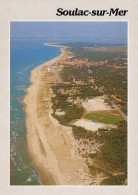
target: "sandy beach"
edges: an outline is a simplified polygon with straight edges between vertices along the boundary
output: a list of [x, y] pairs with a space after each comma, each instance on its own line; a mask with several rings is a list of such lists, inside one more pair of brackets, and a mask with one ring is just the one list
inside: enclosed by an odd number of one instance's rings
[[51, 97], [53, 96], [51, 88], [51, 83], [58, 81], [52, 69], [50, 69], [50, 65], [61, 59], [66, 57], [66, 49], [62, 47], [62, 51], [61, 55], [43, 64], [32, 70], [31, 75], [31, 85], [28, 89], [28, 92], [24, 99], [25, 109], [26, 115], [27, 137], [27, 141], [29, 153], [33, 161], [34, 165], [38, 171], [43, 184], [46, 185], [88, 185], [93, 181], [92, 177], [89, 173], [87, 165], [84, 158], [80, 157], [77, 152], [75, 139], [72, 134], [72, 131], [70, 127], [61, 126], [56, 119], [52, 117], [51, 101]]

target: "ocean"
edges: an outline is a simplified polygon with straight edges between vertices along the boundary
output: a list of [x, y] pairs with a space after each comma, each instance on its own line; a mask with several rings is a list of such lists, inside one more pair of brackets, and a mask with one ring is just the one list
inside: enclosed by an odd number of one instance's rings
[[31, 83], [30, 82], [30, 74], [31, 70], [46, 61], [48, 61], [56, 57], [61, 54], [60, 48], [51, 46], [44, 46], [45, 40], [11, 40], [10, 47], [10, 185], [42, 185], [41, 180], [37, 171], [33, 165], [33, 163], [28, 154], [27, 148], [26, 133], [26, 129], [24, 108], [23, 99], [27, 92], [27, 89]]

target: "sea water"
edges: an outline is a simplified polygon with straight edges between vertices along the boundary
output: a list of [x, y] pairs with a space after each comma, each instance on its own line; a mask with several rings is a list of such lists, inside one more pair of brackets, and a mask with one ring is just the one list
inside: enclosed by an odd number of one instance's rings
[[43, 40], [11, 40], [10, 47], [10, 157], [11, 161], [10, 166], [10, 185], [42, 185], [41, 180], [38, 173], [33, 165], [32, 161], [28, 155], [26, 137], [26, 127], [25, 120], [26, 116], [25, 116], [23, 100], [25, 95], [26, 95], [27, 91], [26, 91], [30, 84], [30, 74], [31, 70], [46, 61], [53, 59], [61, 53], [59, 47], [47, 46], [44, 45], [45, 41]]

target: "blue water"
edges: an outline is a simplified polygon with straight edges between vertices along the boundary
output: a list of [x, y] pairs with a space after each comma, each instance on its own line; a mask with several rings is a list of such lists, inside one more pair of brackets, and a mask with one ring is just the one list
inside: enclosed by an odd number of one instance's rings
[[39, 65], [46, 61], [50, 60], [54, 58], [60, 54], [60, 50], [58, 47], [48, 46], [44, 45], [45, 41], [35, 40], [11, 40], [10, 51], [10, 141], [11, 146], [10, 150], [11, 164], [10, 163], [11, 168], [10, 181], [11, 185], [41, 185], [41, 181], [39, 175], [35, 169], [31, 160], [28, 155], [27, 149], [26, 136], [25, 114], [24, 111], [23, 99], [26, 94], [26, 90], [30, 84], [30, 71]]

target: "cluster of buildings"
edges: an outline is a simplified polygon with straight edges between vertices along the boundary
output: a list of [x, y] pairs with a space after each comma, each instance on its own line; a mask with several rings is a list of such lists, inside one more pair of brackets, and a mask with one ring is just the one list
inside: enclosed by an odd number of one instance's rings
[[62, 94], [74, 95], [75, 93], [75, 95], [80, 93], [80, 91], [79, 87], [73, 87], [70, 89], [66, 89], [62, 88], [58, 89], [57, 93], [58, 92], [60, 92]]
[[77, 139], [77, 148], [78, 152], [81, 156], [86, 157], [90, 154], [93, 154], [98, 152], [101, 145], [99, 144], [95, 141], [90, 141], [90, 139], [85, 139], [79, 138], [81, 139]]
[[121, 68], [123, 68], [122, 65], [115, 62], [113, 64], [109, 64], [108, 61], [108, 60], [95, 61], [91, 61], [86, 58], [80, 58], [82, 59], [74, 58], [67, 58], [69, 59], [64, 59], [56, 62], [54, 65], [57, 66], [61, 66], [62, 63], [62, 66], [71, 65], [71, 66], [80, 67], [84, 66], [84, 65], [88, 67], [91, 66], [105, 66], [105, 65], [110, 68], [116, 69]]
[[71, 98], [73, 97], [68, 97], [67, 101], [73, 104], [78, 104], [79, 105], [85, 101], [83, 100], [78, 97], [75, 99]]
[[58, 66], [62, 64], [64, 65], [68, 65], [80, 67], [83, 65], [89, 66], [91, 63], [91, 61], [90, 63], [88, 59], [80, 59], [74, 58], [76, 59], [69, 58], [71, 59], [64, 59], [61, 61], [55, 63], [56, 66]]
[[127, 68], [121, 65], [123, 64], [112, 63], [114, 64], [107, 64], [106, 67], [114, 69]]
[[55, 64], [55, 66], [61, 66], [61, 64], [65, 66], [68, 65], [79, 67], [85, 66], [84, 65], [88, 67], [91, 66], [95, 66], [99, 65], [102, 66], [106, 64], [107, 64], [108, 61], [107, 60], [103, 60], [102, 62], [102, 60], [97, 62], [98, 61], [91, 61], [86, 58], [80, 58], [82, 59], [74, 58], [76, 59], [69, 58], [71, 59], [64, 59], [61, 61], [57, 61]]

